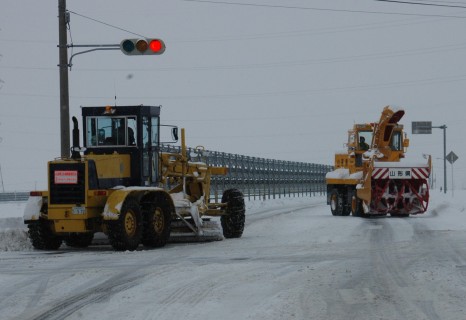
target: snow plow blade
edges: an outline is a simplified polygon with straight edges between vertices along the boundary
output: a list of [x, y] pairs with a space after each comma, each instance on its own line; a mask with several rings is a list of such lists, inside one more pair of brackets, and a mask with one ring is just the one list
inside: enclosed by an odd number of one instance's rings
[[222, 228], [218, 221], [213, 221], [207, 220], [202, 222], [202, 226], [197, 230], [193, 230], [187, 226], [185, 222], [181, 221], [172, 221], [172, 230], [170, 236], [169, 243], [182, 243], [201, 242], [220, 241], [224, 240]]

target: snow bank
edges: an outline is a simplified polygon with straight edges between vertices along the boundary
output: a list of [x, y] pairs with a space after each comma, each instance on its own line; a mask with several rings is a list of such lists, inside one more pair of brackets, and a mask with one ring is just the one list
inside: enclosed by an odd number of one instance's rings
[[[454, 197], [450, 193], [446, 195], [436, 190], [431, 190], [431, 199], [428, 210], [425, 214], [414, 217], [421, 218], [433, 230], [466, 230], [466, 190], [455, 190]], [[0, 202], [0, 252], [5, 251], [28, 251], [33, 249], [27, 236], [27, 228], [23, 222], [23, 212], [27, 202]], [[261, 200], [245, 200], [247, 216], [258, 214], [289, 206], [295, 207], [301, 204], [317, 203], [325, 201], [325, 195], [319, 196], [311, 197], [285, 197], [273, 199]]]
[[0, 251], [25, 251], [34, 250], [28, 238], [27, 232], [26, 228], [18, 228], [16, 229], [0, 230]]
[[0, 202], [0, 251], [26, 251], [33, 250], [27, 235], [27, 228], [23, 222], [23, 212], [27, 202]]
[[[23, 213], [28, 203], [26, 202], [0, 202], [0, 252], [5, 251], [25, 251], [34, 250], [27, 236], [27, 227], [23, 222]], [[323, 201], [322, 197], [316, 196], [318, 197], [285, 197], [273, 199], [269, 199], [264, 201], [260, 200], [245, 200], [246, 210], [246, 214], [248, 215], [276, 208], [284, 207], [291, 203], [295, 205], [301, 203], [309, 203], [309, 201]]]

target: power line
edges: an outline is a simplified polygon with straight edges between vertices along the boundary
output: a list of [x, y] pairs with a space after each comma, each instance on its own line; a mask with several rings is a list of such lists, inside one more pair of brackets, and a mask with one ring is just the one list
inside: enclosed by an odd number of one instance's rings
[[[127, 71], [140, 72], [150, 72], [157, 71], [161, 72], [186, 71], [200, 71], [223, 70], [254, 69], [283, 67], [335, 63], [344, 63], [364, 60], [388, 59], [397, 57], [423, 54], [430, 54], [442, 52], [446, 52], [466, 49], [466, 43], [461, 43], [442, 46], [435, 46], [409, 50], [395, 51], [387, 51], [376, 53], [369, 53], [357, 55], [301, 60], [270, 62], [223, 65], [197, 66], [173, 67], [144, 68], [140, 69], [134, 68], [112, 68], [108, 69], [102, 68], [82, 68], [76, 70], [82, 71], [127, 72]], [[1, 66], [0, 70], [36, 70], [53, 71], [57, 69], [50, 67]]]
[[134, 35], [139, 36], [143, 38], [148, 38], [145, 36], [131, 31], [102, 21], [86, 16], [73, 11], [69, 11], [71, 10], [67, 11], [69, 12], [76, 15], [86, 19], [90, 20], [94, 22], [99, 23], [112, 28], [129, 33]]
[[413, 1], [422, 2], [439, 3], [450, 3], [461, 4], [465, 4], [465, 2], [463, 1], [453, 1], [437, 0], [415, 0]]
[[461, 8], [466, 9], [466, 6], [455, 5], [441, 4], [432, 3], [416, 2], [408, 1], [388, 0], [375, 0], [373, 1], [382, 2], [394, 3], [403, 4], [415, 5], [430, 6], [440, 7], [457, 8]]
[[313, 7], [291, 6], [281, 5], [259, 4], [255, 3], [233, 2], [224, 1], [204, 0], [180, 0], [187, 2], [193, 2], [213, 4], [232, 5], [240, 6], [261, 7], [284, 9], [310, 10], [317, 11], [340, 12], [351, 13], [361, 13], [372, 14], [391, 15], [413, 16], [428, 17], [454, 18], [462, 19], [466, 19], [466, 16], [449, 15], [429, 14], [410, 13], [377, 11], [361, 10], [337, 9], [325, 8]]
[[[208, 99], [237, 99], [252, 98], [286, 96], [316, 95], [323, 94], [336, 94], [351, 91], [360, 91], [401, 87], [423, 86], [443, 83], [460, 82], [466, 81], [466, 75], [461, 76], [456, 76], [441, 78], [435, 78], [416, 80], [412, 80], [374, 84], [369, 85], [365, 84], [349, 86], [296, 90], [249, 92], [230, 93], [208, 94], [168, 95], [142, 96], [119, 96], [119, 100], [150, 99], [181, 100]], [[15, 93], [7, 93], [1, 95], [12, 97], [21, 97], [51, 99], [55, 99], [59, 96], [52, 94], [47, 95], [31, 93], [27, 94]], [[108, 100], [112, 98], [111, 95], [107, 96], [87, 96], [72, 95], [71, 98], [76, 99], [101, 99]]]
[[[299, 95], [334, 94], [350, 90], [367, 90], [391, 88], [406, 86], [421, 86], [442, 83], [459, 82], [466, 81], [466, 74], [460, 75], [444, 77], [413, 80], [400, 81], [372, 84], [365, 84], [335, 87], [295, 90], [251, 92], [229, 93], [207, 94], [175, 95], [145, 96], [120, 96], [119, 100], [150, 99], [190, 100], [191, 99], [225, 99], [250, 98], [268, 96], [294, 96]], [[6, 93], [2, 96], [34, 97], [45, 98], [55, 98], [58, 96], [53, 94], [15, 93]], [[70, 98], [77, 99], [110, 99], [110, 96], [80, 96], [74, 95]]]
[[[275, 32], [253, 34], [237, 35], [225, 35], [209, 38], [200, 38], [178, 39], [180, 40], [173, 39], [170, 41], [172, 44], [183, 43], [220, 42], [225, 42], [249, 40], [264, 39], [280, 37], [299, 37], [303, 36], [342, 33], [364, 30], [369, 30], [398, 27], [403, 26], [410, 26], [416, 24], [424, 24], [439, 20], [440, 19], [431, 20], [427, 20], [421, 17], [418, 21], [404, 19], [385, 22], [368, 23], [364, 24], [348, 25], [338, 27], [334, 26], [330, 27], [315, 29], [306, 29]], [[44, 44], [56, 42], [47, 40], [2, 39], [0, 37], [0, 42], [42, 43]]]
[[[433, 21], [438, 21], [437, 19], [433, 20], [427, 20], [420, 17], [419, 21], [407, 20], [404, 19], [385, 22], [370, 23], [364, 24], [348, 25], [337, 27], [336, 26], [316, 29], [306, 29], [275, 32], [252, 34], [238, 35], [234, 36], [230, 35], [226, 35], [210, 38], [194, 38], [174, 40], [169, 41], [173, 44], [182, 43], [220, 42], [224, 42], [250, 40], [274, 38], [279, 37], [297, 37], [311, 35], [316, 35], [340, 33], [364, 30], [371, 30], [404, 26], [409, 25], [430, 23]], [[0, 42], [37, 43], [44, 44], [55, 43], [55, 41], [44, 40], [4, 39], [0, 38]]]

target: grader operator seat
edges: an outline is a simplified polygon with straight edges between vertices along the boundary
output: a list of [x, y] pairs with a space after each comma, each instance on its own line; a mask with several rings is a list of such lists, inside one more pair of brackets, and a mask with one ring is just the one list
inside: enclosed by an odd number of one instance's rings
[[159, 138], [160, 128], [159, 124], [160, 106], [144, 106], [93, 107], [82, 107], [84, 144], [86, 149], [84, 153], [87, 158], [95, 161], [100, 188], [110, 188], [121, 185], [126, 186], [155, 186], [158, 180], [159, 144]]

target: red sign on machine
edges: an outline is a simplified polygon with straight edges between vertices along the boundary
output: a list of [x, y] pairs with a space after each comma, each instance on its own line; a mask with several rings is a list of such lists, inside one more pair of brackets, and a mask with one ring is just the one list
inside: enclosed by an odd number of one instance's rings
[[78, 172], [76, 171], [55, 171], [54, 174], [54, 183], [57, 184], [77, 184], [78, 182]]

